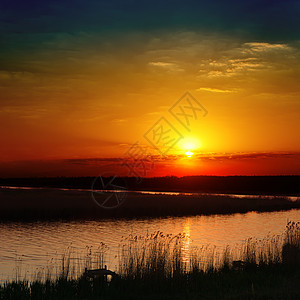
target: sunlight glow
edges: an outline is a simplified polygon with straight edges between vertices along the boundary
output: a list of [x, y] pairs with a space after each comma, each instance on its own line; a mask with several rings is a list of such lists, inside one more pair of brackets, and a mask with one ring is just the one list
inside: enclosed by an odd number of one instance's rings
[[193, 155], [193, 151], [192, 153], [189, 149], [186, 153], [185, 151], [185, 153], [187, 157], [191, 157]]
[[179, 146], [183, 149], [188, 151], [198, 149], [196, 148], [200, 148], [200, 142], [197, 138], [190, 136], [186, 137], [184, 137], [181, 142]]
[[188, 158], [189, 158], [193, 156], [195, 151], [201, 146], [200, 141], [196, 138], [192, 136], [185, 136], [178, 145], [182, 152], [183, 149], [185, 154]]

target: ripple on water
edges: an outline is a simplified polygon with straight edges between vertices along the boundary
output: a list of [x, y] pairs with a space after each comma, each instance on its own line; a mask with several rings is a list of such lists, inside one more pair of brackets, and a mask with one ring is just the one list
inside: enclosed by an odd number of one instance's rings
[[256, 213], [252, 212], [241, 214], [182, 217], [157, 218], [133, 220], [112, 220], [90, 221], [55, 222], [15, 223], [0, 223], [0, 281], [15, 277], [17, 272], [22, 271], [28, 277], [36, 273], [39, 268], [50, 267], [57, 271], [61, 263], [61, 257], [68, 250], [74, 253], [74, 257], [77, 257], [79, 264], [83, 262], [83, 258], [87, 251], [87, 245], [96, 250], [102, 241], [109, 247], [106, 253], [106, 262], [111, 269], [115, 269], [117, 265], [117, 258], [122, 238], [130, 234], [137, 235], [142, 235], [160, 230], [165, 233], [177, 234], [181, 232], [187, 234], [191, 240], [183, 246], [187, 253], [192, 246], [213, 245], [222, 250], [226, 245], [237, 247], [250, 236], [261, 240], [269, 234], [279, 235], [283, 233], [288, 220], [300, 221], [300, 210], [291, 210], [289, 211]]

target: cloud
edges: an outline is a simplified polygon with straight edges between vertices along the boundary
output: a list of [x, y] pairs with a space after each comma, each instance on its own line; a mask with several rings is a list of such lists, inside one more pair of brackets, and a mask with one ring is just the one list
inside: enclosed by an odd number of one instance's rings
[[61, 161], [72, 164], [89, 165], [93, 164], [93, 165], [97, 164], [99, 165], [107, 163], [115, 163], [120, 164], [121, 162], [121, 158], [80, 158], [76, 159], [66, 159]]
[[[50, 160], [30, 160], [3, 162], [0, 161], [0, 177], [6, 178], [13, 177], [58, 176], [98, 176], [102, 174], [123, 176], [134, 175], [130, 170], [136, 171], [141, 176], [145, 176], [144, 164], [148, 168], [146, 171], [146, 176], [161, 176], [160, 170], [166, 168], [174, 167], [182, 158], [186, 159], [186, 155], [170, 155], [163, 157], [155, 155], [148, 161], [129, 160], [125, 161], [122, 157], [100, 158], [82, 158], [72, 159]], [[251, 165], [255, 165], [270, 164], [275, 165], [273, 159], [277, 162], [284, 160], [284, 166], [291, 166], [300, 159], [300, 153], [294, 152], [295, 153], [255, 152], [249, 153], [212, 153], [194, 154], [193, 159], [196, 165], [199, 163], [202, 167], [204, 162], [208, 166], [212, 163], [218, 163], [245, 162], [249, 165], [248, 160], [252, 160]], [[286, 172], [275, 171], [276, 174], [286, 174]], [[264, 174], [270, 174], [267, 170]], [[293, 174], [299, 174], [296, 170]], [[230, 175], [232, 172], [223, 174]], [[247, 172], [241, 172], [247, 174]], [[170, 173], [164, 174], [169, 175]]]
[[235, 90], [220, 89], [212, 88], [203, 88], [205, 87], [196, 89], [196, 91], [204, 91], [218, 93], [232, 93], [237, 91]]
[[275, 159], [286, 158], [299, 157], [300, 159], [300, 153], [296, 152], [248, 152], [250, 153], [245, 152], [241, 152], [239, 153], [224, 153], [196, 154], [196, 158], [202, 160], [215, 160], [213, 161], [222, 160], [220, 161], [229, 160], [246, 160], [265, 159]]
[[[220, 160], [241, 160], [270, 159], [300, 157], [300, 153], [296, 152], [240, 152], [238, 153], [208, 153], [194, 154], [194, 158], [202, 160], [213, 160], [215, 161]], [[73, 164], [88, 164], [86, 165], [95, 164], [100, 164], [111, 163], [120, 164], [126, 162], [133, 165], [139, 163], [146, 162], [144, 161], [158, 163], [168, 161], [175, 161], [186, 156], [184, 155], [177, 155], [171, 154], [166, 156], [155, 155], [147, 156], [147, 158], [141, 159], [134, 159], [127, 157], [98, 158], [89, 158], [67, 159], [62, 161]]]
[[178, 64], [168, 62], [158, 61], [152, 61], [154, 62], [149, 62], [149, 65], [152, 66], [162, 68], [166, 70], [169, 70], [174, 72], [181, 71], [185, 71], [177, 65]]
[[172, 63], [157, 61], [159, 62], [149, 62], [149, 66], [150, 65], [161, 67], [174, 67], [175, 65], [176, 64]]
[[249, 48], [250, 51], [255, 52], [259, 52], [272, 51], [277, 50], [275, 51], [281, 50], [279, 51], [291, 50], [292, 48], [286, 44], [273, 44], [262, 42], [251, 42], [247, 43], [244, 43], [244, 46], [248, 48]]
[[111, 122], [114, 123], [121, 124], [128, 121], [126, 120], [128, 119], [112, 119]]
[[226, 47], [218, 51], [218, 56], [213, 59], [209, 58], [201, 63], [201, 68], [199, 72], [202, 76], [206, 76], [211, 79], [238, 77], [238, 76], [244, 79], [248, 76], [254, 78], [252, 77], [260, 71], [266, 79], [266, 71], [273, 72], [285, 72], [296, 68], [296, 67], [299, 62], [299, 51], [295, 45], [292, 46], [288, 44], [271, 43], [263, 42], [256, 42], [236, 43], [233, 41]]

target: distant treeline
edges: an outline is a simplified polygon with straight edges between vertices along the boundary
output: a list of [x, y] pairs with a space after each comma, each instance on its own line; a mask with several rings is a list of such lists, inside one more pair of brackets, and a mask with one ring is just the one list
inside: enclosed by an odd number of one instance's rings
[[[130, 190], [165, 191], [200, 192], [209, 193], [265, 194], [276, 195], [300, 195], [300, 176], [225, 176], [188, 176], [182, 177], [168, 176], [166, 177], [143, 178], [139, 179], [132, 177], [118, 177], [113, 180], [114, 185], [123, 187]], [[95, 177], [50, 177], [48, 178], [4, 178], [0, 179], [0, 186], [7, 186], [40, 187], [59, 188], [86, 189], [91, 189], [95, 181]], [[95, 185], [96, 190], [103, 188], [98, 179]], [[105, 183], [109, 182], [113, 177], [104, 179]], [[106, 189], [110, 188], [108, 185]]]

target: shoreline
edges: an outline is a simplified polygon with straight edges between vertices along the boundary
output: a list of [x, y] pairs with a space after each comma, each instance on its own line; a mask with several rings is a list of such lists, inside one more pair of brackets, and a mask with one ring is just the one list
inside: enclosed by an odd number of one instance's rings
[[295, 198], [295, 200], [300, 199], [300, 193], [291, 193], [279, 194], [281, 193], [273, 194], [269, 193], [267, 194], [251, 192], [239, 192], [235, 193], [228, 191], [229, 192], [224, 191], [223, 193], [210, 192], [206, 192], [187, 190], [177, 190], [177, 189], [165, 191], [161, 189], [145, 190], [140, 189], [140, 190], [129, 189], [119, 190], [105, 190], [101, 189], [97, 190], [94, 190], [90, 188], [74, 188], [52, 187], [45, 187], [23, 186], [11, 186], [0, 186], [0, 190], [6, 190], [4, 189], [11, 190], [48, 190], [68, 191], [91, 192], [95, 191], [104, 192], [123, 192], [130, 193], [147, 194], [160, 195], [158, 194], [169, 195], [174, 195], [183, 194], [192, 196], [194, 195], [205, 196], [203, 195], [224, 196], [233, 196], [231, 197], [239, 196], [248, 197], [246, 196], [253, 197], [276, 197]]
[[[125, 189], [132, 191], [147, 191], [166, 192], [208, 193], [221, 194], [246, 194], [251, 195], [255, 194], [268, 195], [281, 195], [300, 196], [300, 176], [193, 176], [177, 177], [173, 176], [146, 178], [124, 177], [110, 177], [101, 177], [106, 183], [112, 179], [112, 183]], [[90, 177], [48, 177], [26, 178], [0, 178], [0, 186], [12, 186], [35, 187], [52, 188], [81, 189], [88, 190], [93, 188], [102, 190], [103, 186], [99, 180], [100, 177]]]
[[193, 215], [244, 213], [251, 211], [263, 212], [266, 211], [276, 211], [294, 209], [300, 209], [300, 198], [295, 201], [291, 201], [282, 196], [271, 196], [265, 199], [263, 196], [256, 198], [251, 197], [251, 195], [241, 198], [228, 195], [198, 194], [157, 194], [134, 192], [128, 191], [125, 195], [125, 201], [118, 207], [114, 209], [105, 209], [99, 206], [111, 193], [96, 193], [97, 199], [93, 200], [91, 191], [85, 190], [73, 190], [46, 188], [26, 189], [17, 189], [8, 188], [4, 189], [0, 189], [0, 221], [21, 220], [80, 219], [128, 218], [155, 217]]

